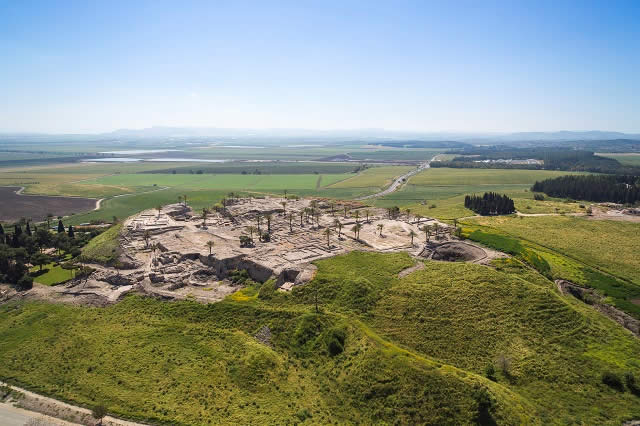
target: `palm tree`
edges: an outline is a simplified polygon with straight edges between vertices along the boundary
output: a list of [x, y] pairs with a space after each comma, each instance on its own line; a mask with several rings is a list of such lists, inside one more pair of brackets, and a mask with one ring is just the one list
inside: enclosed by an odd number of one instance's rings
[[256, 230], [256, 228], [252, 226], [247, 226], [246, 229], [248, 233], [249, 231], [250, 237], [252, 240], [253, 238], [253, 234]]
[[341, 230], [343, 226], [343, 224], [338, 220], [340, 219], [335, 219], [334, 224], [338, 229], [338, 238], [342, 237], [341, 236]]
[[288, 190], [284, 189], [284, 198], [286, 201], [287, 197], [287, 191]]
[[360, 224], [356, 224], [350, 229], [354, 232], [354, 236], [356, 240], [359, 239], [359, 233], [362, 226]]
[[271, 225], [272, 215], [270, 214], [268, 214], [264, 217], [266, 217], [268, 229], [267, 232], [269, 234], [271, 234]]
[[344, 209], [344, 217], [347, 218], [348, 216], [348, 208], [345, 204]]
[[407, 218], [409, 221], [410, 217], [411, 209], [408, 208], [404, 211], [406, 211]]
[[150, 238], [150, 232], [147, 230], [145, 230], [143, 236], [145, 242], [145, 246], [148, 247]]
[[208, 210], [205, 208], [203, 208], [202, 211], [202, 216], [203, 222], [202, 226], [206, 226], [206, 219], [208, 214]]
[[182, 197], [180, 194], [178, 197], [178, 203], [181, 204], [182, 202]]
[[379, 232], [380, 237], [381, 236], [383, 228], [384, 225], [381, 223], [377, 225], [377, 228]]
[[366, 218], [366, 222], [369, 223], [369, 216], [370, 212], [369, 210], [365, 210]]
[[[280, 203], [283, 207], [283, 214], [286, 214], [286, 208], [287, 202], [285, 201], [283, 201]], [[285, 192], [285, 197], [286, 195], [286, 190]]]
[[303, 224], [303, 220], [305, 212], [304, 208], [302, 211], [301, 209], [299, 213], [300, 215], [300, 225], [302, 228]]
[[290, 232], [293, 232], [292, 225], [293, 215], [294, 214], [290, 212], [288, 216], [290, 229]]
[[425, 240], [427, 244], [429, 242], [430, 232], [430, 227], [429, 225], [425, 225], [421, 228], [420, 228], [425, 234]]
[[160, 217], [161, 209], [162, 211], [162, 207], [163, 206], [160, 205], [156, 206], [156, 210], [158, 211], [158, 217]]
[[260, 227], [262, 215], [259, 212], [256, 218], [257, 220], [257, 228], [258, 234], [261, 234]]
[[209, 249], [209, 255], [213, 254], [212, 253], [212, 249], [214, 245], [214, 241], [210, 240], [206, 242], [206, 244]]
[[327, 238], [327, 246], [330, 247], [330, 239], [331, 229], [327, 227], [324, 232]]
[[437, 223], [436, 223], [433, 225], [433, 229], [435, 234], [436, 239], [439, 239], [439, 227]]
[[359, 212], [360, 211], [356, 210], [354, 215], [356, 222], [357, 225], [359, 222]]
[[420, 214], [416, 214], [415, 217], [417, 221], [418, 226], [419, 225], [421, 221], [422, 217]]
[[321, 214], [319, 210], [318, 209], [314, 209], [314, 215], [316, 223], [316, 227], [319, 227], [319, 218]]
[[411, 246], [413, 246], [414, 238], [417, 234], [412, 230], [409, 233], [410, 238], [411, 236]]
[[185, 193], [182, 198], [183, 198], [184, 205], [186, 208], [187, 204], [187, 196]]
[[333, 217], [334, 213], [334, 203], [332, 202], [330, 204], [331, 214]]

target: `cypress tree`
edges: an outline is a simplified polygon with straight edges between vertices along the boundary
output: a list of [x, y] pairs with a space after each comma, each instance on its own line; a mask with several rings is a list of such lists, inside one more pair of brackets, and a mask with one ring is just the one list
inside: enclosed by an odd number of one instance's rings
[[58, 233], [64, 233], [65, 231], [64, 224], [63, 226], [62, 220], [59, 220], [58, 225]]
[[68, 230], [68, 235], [70, 238], [74, 238], [74, 230], [72, 225], [69, 225]]

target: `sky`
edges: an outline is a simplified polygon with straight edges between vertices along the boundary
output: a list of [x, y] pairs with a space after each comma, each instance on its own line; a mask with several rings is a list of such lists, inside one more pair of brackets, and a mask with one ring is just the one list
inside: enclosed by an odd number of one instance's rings
[[163, 126], [242, 128], [364, 129], [371, 128], [433, 132], [492, 132], [582, 130], [640, 131], [640, 1], [440, 1], [239, 1], [56, 1], [0, 0], [0, 132], [97, 133], [118, 129]]

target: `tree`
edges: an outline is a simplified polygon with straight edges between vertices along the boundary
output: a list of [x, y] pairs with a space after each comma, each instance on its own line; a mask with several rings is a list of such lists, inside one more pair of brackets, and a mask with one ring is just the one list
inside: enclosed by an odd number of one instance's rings
[[293, 215], [294, 214], [290, 212], [288, 216], [289, 222], [290, 232], [293, 232], [292, 225]]
[[335, 219], [334, 224], [337, 227], [338, 231], [338, 238], [342, 237], [341, 236], [341, 232], [343, 225], [339, 220], [340, 219]]
[[357, 209], [354, 214], [354, 216], [357, 224], [358, 222], [359, 224], [359, 212]]
[[377, 226], [378, 232], [379, 230], [379, 234], [380, 236], [382, 235], [382, 231], [384, 226], [382, 223], [379, 223]]
[[68, 236], [73, 239], [75, 236], [75, 234], [74, 229], [72, 225], [69, 225], [68, 230]]
[[409, 233], [410, 238], [411, 236], [411, 244], [413, 247], [414, 238], [417, 234], [412, 230]]
[[365, 210], [366, 220], [367, 223], [369, 223], [369, 218], [370, 212], [369, 210]]
[[28, 236], [32, 236], [32, 230], [31, 232], [30, 222], [27, 221], [26, 226], [26, 233]]
[[[285, 201], [283, 201], [280, 203], [283, 207], [283, 214], [286, 214], [286, 208], [287, 202]], [[285, 192], [285, 198], [286, 196], [286, 190]]]
[[344, 217], [347, 218], [348, 216], [348, 208], [345, 204], [344, 209]]
[[361, 229], [362, 226], [359, 224], [355, 224], [350, 230], [354, 232], [354, 236], [357, 241], [359, 238], [359, 233]]
[[64, 233], [65, 231], [64, 224], [63, 226], [62, 220], [59, 220], [58, 223], [58, 233]]
[[159, 218], [161, 213], [162, 207], [161, 205], [157, 205], [156, 208], [156, 209], [158, 212], [158, 218]]
[[185, 193], [182, 198], [183, 198], [184, 205], [186, 208], [187, 204], [187, 196]]
[[247, 226], [246, 229], [248, 233], [249, 231], [250, 237], [252, 240], [253, 238], [253, 234], [256, 230], [256, 228], [252, 226]]
[[324, 232], [327, 238], [327, 246], [330, 247], [330, 239], [331, 229], [327, 227]]
[[206, 226], [206, 219], [209, 212], [206, 208], [203, 208], [202, 211], [202, 217], [203, 221], [202, 225], [203, 227]]
[[206, 244], [209, 249], [209, 255], [213, 254], [212, 253], [212, 249], [214, 246], [214, 241], [210, 240], [206, 242]]
[[332, 201], [330, 204], [330, 210], [332, 217], [334, 214], [334, 209], [335, 205]]
[[419, 214], [418, 214], [414, 215], [414, 216], [416, 220], [418, 225], [419, 225], [422, 219], [422, 216]]
[[265, 215], [267, 222], [267, 233], [270, 234], [271, 234], [271, 225], [272, 215], [270, 214]]
[[257, 223], [257, 230], [259, 234], [261, 234], [261, 230], [260, 228], [262, 216], [259, 212], [257, 216], [256, 215]]
[[47, 221], [47, 228], [50, 229], [50, 223], [51, 219], [55, 216], [51, 213], [47, 213], [46, 219]]
[[425, 224], [421, 229], [425, 234], [425, 242], [427, 243], [429, 242], [430, 234], [430, 226]]
[[107, 414], [107, 409], [104, 405], [100, 404], [95, 406], [92, 410], [92, 417], [96, 419], [98, 421], [98, 425], [102, 425], [102, 421], [103, 419]]
[[182, 202], [182, 196], [180, 195], [176, 198], [178, 198], [178, 204], [181, 204]]
[[300, 216], [300, 226], [303, 227], [303, 222], [305, 211], [306, 210], [300, 210], [299, 214]]
[[51, 262], [51, 260], [49, 256], [45, 254], [41, 253], [37, 253], [31, 257], [31, 263], [35, 266], [39, 266], [39, 270], [42, 271], [43, 266]]
[[149, 230], [145, 230], [143, 236], [143, 238], [145, 242], [145, 247], [147, 247], [148, 249], [149, 243], [149, 242], [151, 235]]

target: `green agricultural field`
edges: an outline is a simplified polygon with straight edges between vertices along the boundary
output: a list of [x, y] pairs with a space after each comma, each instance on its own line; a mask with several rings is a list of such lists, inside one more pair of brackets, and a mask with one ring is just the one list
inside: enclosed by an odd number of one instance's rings
[[584, 211], [578, 203], [567, 203], [562, 200], [549, 198], [544, 201], [535, 201], [529, 190], [534, 181], [571, 173], [564, 172], [529, 170], [467, 169], [441, 168], [430, 168], [410, 178], [408, 183], [399, 190], [380, 199], [374, 200], [374, 205], [382, 207], [398, 206], [409, 209], [416, 214], [444, 219], [449, 219], [473, 216], [474, 212], [464, 208], [464, 196], [468, 194], [480, 194], [491, 191], [506, 194], [514, 199], [517, 209], [523, 213], [535, 214], [544, 213], [571, 213]]
[[625, 153], [621, 154], [607, 153], [597, 153], [597, 155], [604, 157], [612, 158], [624, 165], [640, 167], [640, 153]]
[[331, 185], [329, 188], [360, 188], [366, 191], [373, 190], [380, 190], [385, 188], [391, 184], [395, 178], [408, 172], [415, 168], [408, 166], [384, 166], [380, 167], [375, 167], [367, 169], [355, 176]]
[[463, 185], [475, 186], [484, 185], [498, 185], [502, 186], [509, 185], [532, 185], [536, 181], [576, 173], [559, 171], [533, 170], [505, 169], [474, 169], [452, 168], [430, 168], [414, 176], [410, 180], [410, 184], [418, 186]]
[[[615, 390], [600, 382], [603, 373], [640, 375], [640, 341], [616, 324], [575, 299], [558, 295], [552, 282], [513, 261], [495, 269], [486, 266], [425, 261], [425, 268], [398, 279], [398, 272], [415, 263], [408, 255], [355, 252], [317, 262], [319, 270], [312, 282], [289, 293], [276, 292], [273, 281], [251, 285], [222, 302], [205, 305], [187, 301], [170, 303], [134, 295], [105, 309], [25, 301], [0, 305], [0, 379], [85, 406], [104, 404], [112, 414], [141, 421], [182, 425], [268, 423], [362, 424], [381, 423], [422, 424], [544, 424], [553, 423], [616, 424], [640, 416], [640, 397], [627, 390]], [[271, 329], [271, 346], [260, 344], [253, 336], [266, 325]], [[489, 363], [498, 370], [492, 380], [484, 376]], [[321, 311], [315, 314], [316, 295]]]

